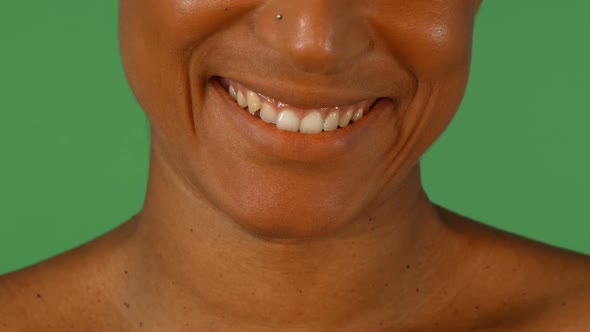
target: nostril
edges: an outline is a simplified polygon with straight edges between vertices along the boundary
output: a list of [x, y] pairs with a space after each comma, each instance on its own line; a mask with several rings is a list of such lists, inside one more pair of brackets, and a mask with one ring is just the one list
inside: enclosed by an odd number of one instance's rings
[[278, 1], [282, 6], [268, 6], [263, 8], [255, 14], [254, 22], [254, 31], [258, 38], [267, 46], [277, 51], [288, 62], [300, 70], [308, 72], [318, 72], [322, 73], [338, 71], [344, 68], [371, 49], [372, 41], [368, 25], [362, 17], [361, 11], [349, 5], [344, 5], [339, 1], [299, 0], [301, 1]]

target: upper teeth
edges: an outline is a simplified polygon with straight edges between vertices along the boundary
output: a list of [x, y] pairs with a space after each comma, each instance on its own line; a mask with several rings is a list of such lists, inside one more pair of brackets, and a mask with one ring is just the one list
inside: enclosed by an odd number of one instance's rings
[[263, 121], [274, 124], [280, 129], [295, 132], [299, 132], [307, 134], [317, 134], [323, 131], [332, 131], [341, 128], [347, 127], [351, 121], [355, 122], [362, 118], [368, 111], [373, 101], [368, 100], [354, 105], [339, 107], [330, 107], [318, 109], [305, 110], [289, 106], [285, 103], [279, 102], [248, 89], [232, 81], [228, 86], [228, 92], [241, 108], [247, 108], [251, 114], [259, 116]]

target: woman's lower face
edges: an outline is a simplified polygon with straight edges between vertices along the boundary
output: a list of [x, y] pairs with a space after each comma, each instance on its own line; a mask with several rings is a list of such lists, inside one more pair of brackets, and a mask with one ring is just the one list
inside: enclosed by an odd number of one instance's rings
[[462, 100], [468, 76], [474, 20], [480, 0], [300, 0], [239, 0], [120, 0], [120, 41], [125, 70], [132, 89], [151, 122], [153, 147], [184, 181], [210, 203], [240, 225], [261, 235], [282, 238], [316, 236], [344, 227], [387, 200], [402, 185], [422, 154], [448, 125]]

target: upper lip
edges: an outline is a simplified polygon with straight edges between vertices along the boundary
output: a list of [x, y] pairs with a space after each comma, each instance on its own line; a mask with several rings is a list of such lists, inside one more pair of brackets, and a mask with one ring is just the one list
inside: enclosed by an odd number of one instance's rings
[[391, 97], [365, 91], [345, 86], [331, 85], [306, 85], [268, 80], [270, 79], [261, 80], [247, 79], [243, 80], [238, 78], [217, 76], [223, 84], [224, 78], [238, 83], [250, 90], [292, 106], [304, 109], [317, 109], [327, 107], [334, 107], [351, 105], [368, 100], [375, 100], [385, 97]]

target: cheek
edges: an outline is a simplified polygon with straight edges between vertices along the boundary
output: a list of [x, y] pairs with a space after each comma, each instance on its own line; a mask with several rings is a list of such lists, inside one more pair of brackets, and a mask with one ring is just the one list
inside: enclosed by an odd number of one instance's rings
[[416, 32], [416, 37], [412, 46], [407, 48], [408, 52], [406, 58], [413, 59], [407, 63], [414, 68], [417, 75], [434, 80], [439, 80], [448, 75], [455, 76], [452, 74], [466, 74], [466, 71], [470, 64], [471, 59], [472, 39], [471, 32], [473, 28], [469, 22], [458, 22], [437, 22], [424, 27], [420, 30]]
[[[246, 6], [248, 1], [238, 1], [239, 6], [234, 4], [235, 1], [225, 0], [213, 1], [191, 0], [121, 0], [119, 14], [122, 37], [141, 38], [150, 43], [152, 47], [169, 52], [184, 53], [201, 42], [213, 32], [220, 30], [228, 19], [239, 14]], [[134, 40], [123, 40], [132, 43]]]
[[413, 130], [417, 138], [415, 145], [417, 150], [416, 157], [424, 152], [440, 135], [446, 128], [457, 112], [464, 95], [468, 79], [471, 59], [473, 20], [472, 14], [466, 10], [455, 10], [448, 13], [437, 13], [437, 19], [418, 21], [411, 27], [405, 30], [399, 51], [403, 62], [413, 74], [417, 82], [417, 90], [413, 100], [415, 106], [420, 105], [414, 114]]
[[213, 1], [191, 0], [120, 0], [119, 16], [120, 49], [126, 74], [130, 85], [137, 99], [153, 124], [157, 127], [163, 120], [164, 114], [158, 114], [170, 109], [183, 110], [190, 108], [190, 63], [193, 50], [206, 41], [208, 37], [217, 32], [248, 9], [250, 1], [239, 1], [223, 0]]
[[421, 81], [426, 80], [438, 81], [453, 76], [458, 73], [464, 74], [469, 66], [471, 57], [472, 35], [474, 20], [473, 0], [456, 0], [436, 1], [414, 0], [401, 3], [388, 15], [384, 15], [375, 20], [375, 28], [384, 39], [385, 44], [389, 51], [397, 57], [399, 61]]
[[400, 153], [395, 157], [406, 165], [400, 166], [394, 163], [392, 167], [404, 168], [415, 163], [447, 127], [458, 109], [464, 94], [468, 78], [471, 57], [472, 33], [475, 15], [472, 0], [415, 0], [411, 1], [389, 0], [397, 3], [387, 15], [381, 15], [372, 22], [375, 29], [383, 39], [381, 44], [413, 77], [416, 89], [404, 98], [401, 135], [406, 141]]

